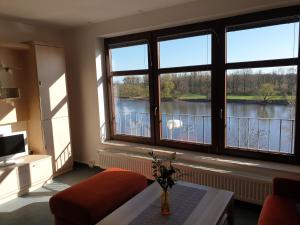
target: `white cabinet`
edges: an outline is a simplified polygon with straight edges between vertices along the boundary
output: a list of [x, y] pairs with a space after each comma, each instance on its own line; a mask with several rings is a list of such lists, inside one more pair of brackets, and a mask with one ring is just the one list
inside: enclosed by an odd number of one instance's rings
[[69, 121], [69, 117], [61, 117], [57, 118], [54, 118], [50, 120], [46, 120], [42, 121], [42, 124], [44, 135], [46, 150], [48, 154], [52, 155], [53, 159], [53, 167], [55, 171], [63, 171], [68, 168], [72, 167], [72, 156], [70, 138]]
[[66, 77], [65, 58], [64, 53], [64, 49], [60, 47], [55, 47], [39, 45], [35, 45], [35, 52], [37, 68], [37, 73], [39, 89], [40, 100], [41, 114], [41, 120], [51, 119], [57, 117], [68, 116], [68, 102], [67, 98]]
[[47, 181], [51, 180], [52, 176], [52, 163], [51, 156], [45, 155], [30, 155], [21, 157], [16, 160], [16, 164], [9, 166], [0, 168], [0, 204], [13, 198], [17, 196], [21, 195], [38, 188], [42, 186]]
[[52, 165], [54, 176], [72, 169], [73, 161], [71, 147], [71, 143], [69, 123], [68, 98], [67, 91], [65, 57], [63, 47], [54, 46], [50, 46], [46, 44], [38, 43], [32, 43], [32, 56], [34, 59], [32, 62], [34, 75], [32, 78], [34, 84], [31, 89], [31, 105], [29, 114], [31, 119], [28, 124], [30, 149], [31, 147], [35, 154], [46, 154], [52, 156]]
[[48, 179], [52, 176], [52, 165], [51, 167], [52, 162], [51, 157], [46, 157], [46, 158], [38, 160], [32, 161], [29, 164], [29, 173], [27, 174], [30, 174], [30, 185], [35, 185], [39, 183]]
[[13, 167], [9, 167], [11, 168], [4, 169], [0, 169], [0, 199], [3, 198], [4, 198], [14, 193], [18, 190], [18, 179], [16, 179], [18, 176], [17, 172], [17, 168]]

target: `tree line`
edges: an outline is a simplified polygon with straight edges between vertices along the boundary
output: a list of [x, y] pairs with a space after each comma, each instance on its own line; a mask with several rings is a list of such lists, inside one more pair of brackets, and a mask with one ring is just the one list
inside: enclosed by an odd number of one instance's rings
[[[296, 94], [296, 68], [291, 68], [287, 70], [281, 69], [265, 72], [260, 70], [256, 71], [248, 69], [228, 71], [226, 77], [226, 87], [227, 95], [238, 96], [256, 96], [265, 101], [270, 99], [275, 96], [285, 96], [288, 98]], [[170, 99], [177, 99], [186, 96], [187, 100], [189, 95], [197, 95], [203, 99], [210, 99], [211, 87], [211, 73], [206, 71], [204, 72], [191, 72], [187, 73], [165, 74], [160, 75], [160, 92], [161, 98]], [[114, 82], [114, 92], [118, 97], [139, 98], [147, 98], [149, 95], [149, 85], [148, 76], [144, 75], [145, 76], [125, 76], [122, 81]]]

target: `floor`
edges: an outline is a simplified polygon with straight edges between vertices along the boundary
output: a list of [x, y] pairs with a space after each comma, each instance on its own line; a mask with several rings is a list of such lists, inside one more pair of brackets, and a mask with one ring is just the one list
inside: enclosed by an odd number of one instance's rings
[[[101, 171], [99, 168], [90, 168], [81, 164], [74, 166], [74, 170], [70, 172], [55, 178], [53, 182], [31, 193], [0, 205], [0, 225], [53, 225], [54, 223], [53, 217], [50, 211], [48, 203], [49, 198], [55, 193], [68, 187], [80, 181]], [[260, 206], [258, 206], [237, 201], [235, 203], [235, 225], [256, 225], [260, 210]]]

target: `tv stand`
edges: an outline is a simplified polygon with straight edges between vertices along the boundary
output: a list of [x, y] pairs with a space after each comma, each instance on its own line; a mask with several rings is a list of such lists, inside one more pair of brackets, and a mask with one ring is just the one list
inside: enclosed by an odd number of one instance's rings
[[41, 187], [44, 184], [52, 179], [52, 175], [53, 173], [51, 156], [47, 155], [28, 155], [16, 159], [12, 162], [7, 161], [5, 167], [0, 167], [0, 204], [7, 201]]

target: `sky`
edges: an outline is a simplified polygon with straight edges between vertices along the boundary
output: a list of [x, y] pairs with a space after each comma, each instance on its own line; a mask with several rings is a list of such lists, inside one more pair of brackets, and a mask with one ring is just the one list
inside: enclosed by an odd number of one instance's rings
[[[227, 32], [227, 62], [239, 62], [274, 59], [291, 58], [298, 56], [299, 32], [299, 22], [293, 23], [237, 31]], [[160, 68], [211, 64], [211, 34], [164, 41], [159, 42]], [[138, 45], [128, 47], [116, 48], [111, 50], [112, 58], [112, 67], [113, 71], [129, 70], [144, 69], [148, 68], [148, 58], [147, 44]]]

